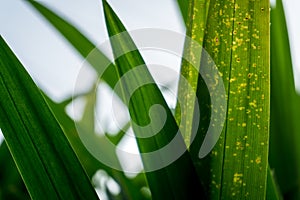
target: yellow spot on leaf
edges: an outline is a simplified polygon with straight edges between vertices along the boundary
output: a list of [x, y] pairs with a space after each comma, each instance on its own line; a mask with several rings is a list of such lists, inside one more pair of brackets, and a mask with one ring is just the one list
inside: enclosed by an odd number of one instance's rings
[[242, 180], [243, 174], [235, 173], [233, 178], [233, 182], [236, 183], [242, 183]]
[[220, 9], [219, 14], [221, 17], [223, 13], [222, 14], [222, 10], [221, 11]]
[[255, 99], [254, 101], [249, 103], [250, 106], [256, 108], [257, 106]]
[[247, 83], [243, 83], [239, 86], [244, 87], [248, 86], [247, 85]]
[[255, 161], [258, 165], [259, 164], [261, 163], [261, 157], [257, 157]]
[[230, 83], [236, 81], [236, 78], [231, 78], [230, 81]]
[[245, 107], [240, 107], [237, 109], [241, 110], [245, 110]]

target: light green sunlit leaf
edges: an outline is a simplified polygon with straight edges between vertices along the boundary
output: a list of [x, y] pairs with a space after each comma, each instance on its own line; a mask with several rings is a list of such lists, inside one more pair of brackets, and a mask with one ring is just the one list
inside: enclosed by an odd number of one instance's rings
[[[242, 0], [230, 1], [211, 0], [209, 9], [205, 36], [204, 37], [204, 49], [209, 53], [219, 70], [220, 74], [223, 78], [227, 94], [228, 103], [226, 125], [217, 144], [209, 156], [201, 160], [196, 161], [198, 172], [204, 179], [211, 199], [264, 199], [266, 195], [267, 172], [268, 160], [270, 82], [269, 77], [270, 72], [269, 63], [269, 1], [265, 0], [261, 1], [246, 1]], [[207, 96], [207, 90], [203, 80], [199, 77], [198, 92], [198, 96], [203, 97], [200, 101], [201, 118], [199, 132], [194, 146], [191, 147], [191, 152], [194, 156], [198, 153], [201, 142], [207, 130], [211, 112], [215, 112], [214, 108], [210, 108], [210, 100]]]
[[[202, 46], [206, 26], [206, 22], [209, 5], [209, 0], [204, 1], [192, 0], [189, 3], [188, 13], [187, 30], [187, 37], [192, 38], [193, 42], [186, 41], [184, 49], [184, 59], [182, 59], [181, 70], [181, 74], [179, 82], [178, 91], [178, 99], [182, 99], [180, 105], [177, 103], [175, 116], [178, 124], [180, 124], [180, 129], [183, 136], [186, 144], [189, 146], [192, 134], [194, 112], [195, 108], [194, 106], [196, 99], [197, 83], [198, 85], [199, 67], [201, 66], [192, 66], [194, 65], [187, 60], [194, 60], [201, 57], [201, 52], [195, 52], [194, 41], [197, 45]], [[186, 89], [189, 88], [186, 84], [189, 84], [192, 90]], [[195, 55], [196, 53], [200, 53], [199, 55]], [[183, 113], [179, 112], [183, 109]]]

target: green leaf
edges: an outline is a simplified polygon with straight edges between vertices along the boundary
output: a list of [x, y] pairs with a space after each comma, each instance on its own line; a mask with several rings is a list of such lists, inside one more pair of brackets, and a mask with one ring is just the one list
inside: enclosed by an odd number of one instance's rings
[[0, 199], [30, 199], [30, 197], [27, 191], [23, 181], [20, 175], [11, 155], [5, 142], [3, 142], [0, 147], [0, 170], [1, 168], [0, 175]]
[[188, 12], [189, 14], [188, 10], [189, 6], [189, 2], [194, 2], [194, 0], [189, 1], [183, 0], [177, 0], [177, 2], [179, 6], [181, 13], [182, 16], [185, 23], [187, 23], [189, 18], [188, 17]]
[[[146, 67], [144, 62], [135, 45], [126, 30], [117, 16], [105, 0], [103, 2], [104, 12], [109, 35], [112, 39], [111, 42], [118, 74], [123, 79], [119, 82], [121, 86], [119, 93], [123, 93], [123, 101], [128, 102], [129, 110], [132, 119], [133, 129], [137, 137], [137, 140], [146, 173], [147, 178], [153, 199], [179, 199], [200, 198], [204, 195], [191, 160], [187, 151], [177, 160], [166, 167], [152, 172], [146, 172], [154, 166], [162, 164], [162, 160], [167, 160], [167, 156], [177, 152], [164, 152], [160, 151], [156, 158], [148, 157], [146, 153], [158, 150], [168, 144], [174, 137], [178, 131], [176, 122], [162, 95]], [[163, 110], [164, 108], [165, 119], [163, 119], [161, 113], [158, 109], [154, 109], [150, 112], [151, 122], [149, 118], [148, 113], [151, 107], [156, 104], [160, 105]], [[158, 122], [166, 120], [159, 132], [154, 137], [152, 131], [156, 127], [162, 125]], [[177, 148], [186, 148], [183, 140], [180, 135]], [[151, 129], [143, 129], [137, 126], [144, 126], [150, 124]], [[151, 136], [152, 137], [142, 138], [138, 136]], [[131, 97], [130, 93], [131, 91], [135, 91]], [[120, 33], [121, 35], [115, 36]]]
[[[186, 146], [190, 144], [192, 134], [194, 113], [195, 109], [196, 95], [198, 80], [200, 63], [200, 59], [202, 50], [196, 51], [195, 43], [202, 47], [206, 24], [207, 15], [209, 6], [209, 1], [205, 0], [202, 1], [194, 0], [189, 1], [188, 15], [188, 19], [190, 19], [186, 22], [187, 28], [187, 32], [186, 34], [188, 38], [185, 42], [184, 55], [184, 59], [182, 59], [181, 70], [181, 74], [179, 82], [178, 91], [178, 98], [182, 102], [176, 106], [176, 110], [175, 115], [177, 123], [178, 124], [184, 139]], [[195, 63], [188, 62], [191, 60], [195, 60], [195, 58], [199, 58], [198, 66], [194, 66]], [[190, 37], [194, 41], [190, 42]], [[184, 113], [179, 112], [182, 110]], [[200, 55], [195, 55], [197, 53]]]
[[277, 182], [274, 180], [276, 180], [274, 176], [274, 171], [273, 173], [269, 167], [268, 166], [268, 171], [267, 184], [267, 188], [266, 199], [269, 200], [281, 200], [282, 198], [280, 193], [278, 192], [280, 191], [278, 187]]
[[[196, 162], [198, 166], [198, 172], [203, 178], [211, 199], [264, 199], [266, 195], [268, 156], [270, 90], [269, 43], [269, 1], [265, 0], [261, 1], [246, 1], [242, 0], [228, 1], [211, 0], [208, 15], [204, 44], [204, 48], [210, 55], [218, 68], [224, 82], [228, 101], [226, 123], [220, 138], [210, 155]], [[191, 148], [191, 152], [194, 156], [199, 150], [199, 147], [206, 133], [208, 124], [210, 120], [211, 112], [215, 112], [210, 106], [210, 101], [203, 80], [199, 78], [198, 91], [198, 97], [201, 97], [200, 107], [201, 115], [199, 132], [196, 139], [195, 146]]]
[[96, 194], [89, 180], [58, 123], [45, 102], [40, 92], [26, 71], [1, 37], [0, 44], [0, 52], [1, 58], [0, 67], [0, 93], [1, 97], [0, 102], [0, 111], [1, 118], [0, 125], [6, 141], [24, 181], [32, 199], [54, 198], [75, 199], [81, 198], [98, 199]]
[[275, 8], [272, 8], [271, 15], [271, 124], [270, 147], [270, 164], [271, 168], [274, 168], [275, 176], [277, 179], [282, 192], [285, 198], [292, 199], [300, 199], [300, 146], [297, 144], [300, 139], [300, 126], [299, 122], [300, 114], [300, 101], [295, 89], [292, 61], [291, 58], [288, 33], [282, 1], [278, 0]]

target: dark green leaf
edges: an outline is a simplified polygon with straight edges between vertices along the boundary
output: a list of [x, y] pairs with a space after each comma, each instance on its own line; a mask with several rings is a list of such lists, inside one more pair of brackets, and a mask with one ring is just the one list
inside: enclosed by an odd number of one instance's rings
[[274, 168], [275, 176], [281, 189], [283, 196], [288, 199], [300, 199], [300, 147], [298, 143], [300, 140], [300, 126], [299, 122], [300, 116], [300, 102], [299, 97], [296, 93], [295, 88], [292, 63], [289, 42], [288, 33], [282, 1], [280, 0], [276, 0], [276, 8], [272, 8], [271, 15], [271, 120], [270, 155], [270, 164], [271, 168]]
[[[152, 166], [163, 164], [162, 160], [167, 160], [167, 156], [177, 152], [161, 152], [157, 155], [156, 160], [148, 157], [146, 153], [158, 150], [168, 144], [174, 137], [178, 131], [178, 127], [172, 114], [150, 74], [146, 67], [144, 62], [136, 47], [126, 30], [117, 16], [105, 0], [103, 3], [104, 11], [109, 35], [112, 37], [111, 42], [112, 48], [115, 56], [118, 75], [128, 77], [121, 80], [121, 90], [124, 102], [129, 102], [129, 109], [132, 119], [132, 123], [137, 125], [132, 127], [136, 135], [150, 136], [146, 138], [140, 138], [137, 136], [137, 140], [145, 170], [151, 170]], [[151, 190], [153, 199], [180, 199], [199, 198], [203, 197], [202, 189], [198, 181], [198, 178], [188, 153], [187, 151], [177, 160], [168, 166], [164, 168], [151, 172], [146, 172], [146, 176]], [[159, 126], [158, 121], [163, 120], [161, 113], [156, 110], [151, 113], [153, 119], [157, 119], [150, 122], [148, 114], [151, 107], [156, 104], [161, 105], [165, 112], [166, 117], [166, 121], [163, 125], [162, 129], [154, 136], [152, 129], [146, 129], [142, 130], [136, 126], [144, 126], [150, 123], [152, 128]], [[180, 137], [177, 145], [178, 149], [182, 148], [186, 148], [183, 140], [179, 134]], [[134, 93], [131, 97], [130, 92], [135, 89]], [[122, 32], [121, 36], [114, 36]]]
[[6, 144], [4, 140], [0, 147], [0, 170], [1, 168], [0, 175], [0, 199], [30, 199], [30, 197], [27, 191], [23, 181], [14, 162]]
[[266, 200], [278, 200], [282, 199], [281, 194], [278, 192], [280, 191], [276, 181], [274, 180], [276, 180], [274, 176], [274, 171], [273, 173], [269, 167], [268, 168], [268, 172], [267, 183], [267, 187]]
[[189, 18], [188, 17], [188, 12], [189, 2], [194, 2], [194, 0], [189, 1], [183, 0], [177, 0], [177, 2], [179, 6], [183, 19], [185, 22], [186, 24]]
[[96, 194], [90, 182], [64, 134], [55, 118], [45, 102], [40, 92], [26, 71], [6, 44], [1, 37], [0, 44], [0, 52], [1, 58], [0, 67], [0, 92], [1, 96], [0, 103], [0, 111], [1, 118], [0, 125], [6, 141], [20, 172], [28, 190], [32, 198], [36, 199], [51, 198], [56, 199], [60, 198], [65, 199], [77, 199], [79, 198], [98, 199]]

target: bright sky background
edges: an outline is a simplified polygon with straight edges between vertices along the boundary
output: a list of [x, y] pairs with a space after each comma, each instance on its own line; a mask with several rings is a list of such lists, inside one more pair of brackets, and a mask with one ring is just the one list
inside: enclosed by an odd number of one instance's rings
[[[0, 0], [0, 33], [8, 43], [18, 57], [32, 76], [42, 89], [46, 90], [57, 102], [72, 94], [73, 89], [77, 75], [83, 60], [59, 34], [44, 20], [22, 0]], [[159, 28], [172, 30], [180, 33], [184, 33], [185, 29], [180, 16], [178, 13], [178, 8], [174, 0], [110, 0], [109, 2], [122, 20], [128, 30], [132, 30], [142, 28]], [[100, 44], [107, 39], [107, 37], [100, 0], [43, 0], [43, 2], [56, 10], [61, 14], [65, 16], [92, 40], [96, 44]], [[300, 56], [295, 56], [300, 54], [300, 28], [299, 24], [300, 14], [299, 10], [300, 4], [300, 0], [286, 0], [285, 5], [288, 22], [293, 61], [295, 67], [296, 85], [300, 92]], [[173, 65], [179, 67], [179, 59], [176, 60], [168, 59], [169, 65]], [[146, 57], [146, 61], [151, 60], [151, 57]], [[0, 142], [3, 136], [0, 132]]]
[[[16, 0], [0, 0], [0, 32], [38, 84], [50, 94], [55, 100], [60, 101], [67, 95], [71, 94], [74, 84], [75, 78], [82, 62], [82, 59], [56, 31], [32, 9], [24, 1]], [[154, 0], [150, 1], [146, 0], [129, 0], [125, 1], [109, 0], [113, 7], [123, 21], [128, 30], [132, 30], [142, 28], [160, 28], [173, 30], [184, 34], [184, 27], [181, 18], [178, 14], [178, 9], [174, 0]], [[43, 0], [42, 2], [59, 11], [59, 13], [65, 16], [85, 33], [94, 43], [99, 44], [106, 40], [107, 36], [104, 23], [101, 4], [99, 0], [91, 0], [87, 1], [81, 0], [66, 0], [62, 1], [56, 0]], [[295, 69], [295, 76], [300, 77], [300, 55], [300, 48], [295, 48], [300, 46], [300, 26], [298, 26], [299, 13], [300, 1], [294, 0], [289, 0], [285, 2], [288, 23], [290, 31], [292, 52]], [[300, 78], [296, 79], [298, 88], [300, 88]], [[173, 61], [173, 64], [179, 64]]]
[[[61, 100], [73, 90], [75, 78], [82, 62], [82, 59], [59, 34], [28, 6], [23, 1], [15, 0], [0, 0], [5, 1], [1, 7], [0, 19], [1, 25], [1, 33], [5, 39], [34, 78], [42, 87], [47, 90], [54, 99]], [[184, 33], [183, 25], [180, 23], [181, 19], [177, 14], [177, 8], [173, 0], [166, 0], [162, 1], [156, 0], [152, 1], [142, 0], [138, 0], [120, 1], [112, 0], [111, 3], [129, 30], [152, 27], [169, 29]], [[93, 41], [98, 45], [107, 39], [106, 29], [105, 29], [102, 11], [102, 7], [99, 0], [91, 0], [87, 1], [81, 0], [70, 0], [58, 1], [42, 0], [47, 4], [65, 16], [89, 37]], [[12, 10], [17, 14], [12, 14]]]

